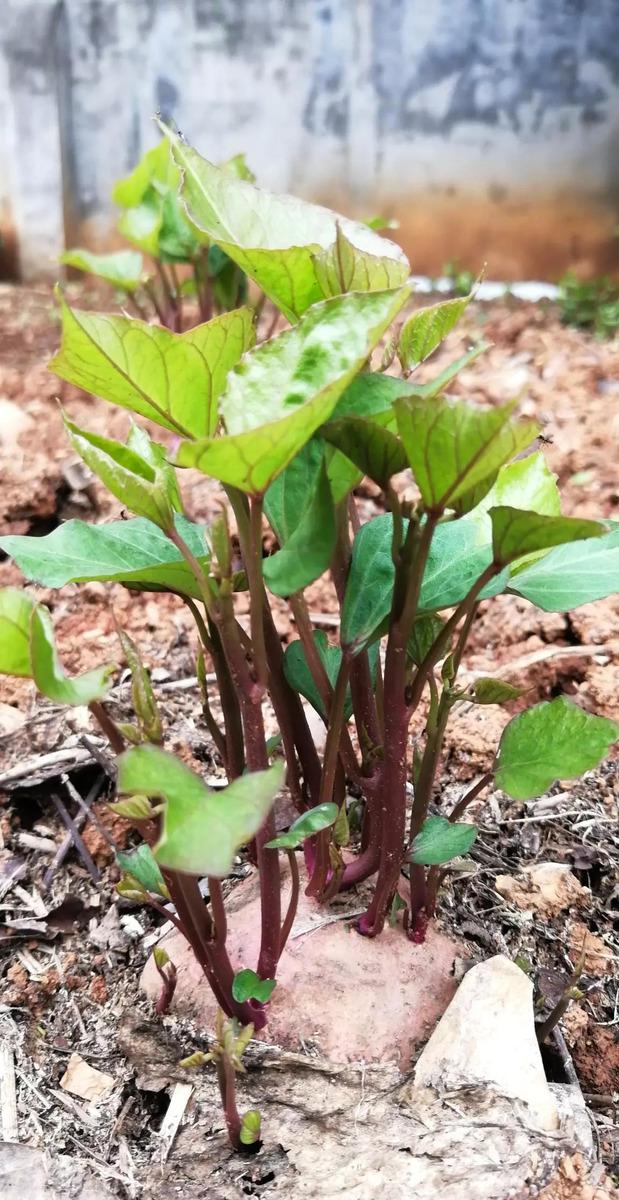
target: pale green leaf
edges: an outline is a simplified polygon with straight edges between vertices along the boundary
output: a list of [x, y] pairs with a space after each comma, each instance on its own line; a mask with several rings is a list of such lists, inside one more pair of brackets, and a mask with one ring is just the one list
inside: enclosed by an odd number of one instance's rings
[[58, 659], [54, 640], [53, 627], [49, 611], [24, 592], [11, 587], [0, 589], [0, 673], [33, 679], [42, 694], [58, 703], [73, 705], [86, 705], [105, 696], [111, 686], [110, 677], [115, 668], [111, 665], [95, 669], [73, 678], [67, 677]]
[[284, 765], [278, 762], [267, 770], [245, 774], [224, 788], [212, 792], [198, 776], [176, 757], [153, 746], [143, 745], [126, 750], [118, 759], [118, 789], [121, 794], [144, 794], [165, 800], [162, 835], [154, 851], [157, 860], [163, 867], [196, 875], [212, 875], [223, 879], [230, 871], [238, 849], [252, 839], [264, 823], [283, 781]]
[[143, 843], [131, 852], [116, 852], [116, 861], [121, 870], [139, 883], [145, 890], [169, 899], [169, 893], [159, 866], [149, 845]]
[[59, 258], [62, 264], [90, 273], [120, 289], [130, 292], [134, 291], [143, 282], [143, 260], [141, 254], [130, 250], [123, 250], [105, 254], [97, 254], [84, 249], [75, 249], [66, 252]]
[[408, 465], [403, 445], [394, 433], [373, 421], [355, 416], [350, 416], [328, 422], [321, 428], [321, 435], [334, 446], [363, 473], [382, 487], [386, 487], [392, 476], [406, 469]]
[[[27, 579], [54, 588], [73, 582], [103, 581], [118, 582], [143, 590], [166, 590], [200, 599], [197, 583], [180, 553], [170, 540], [157, 526], [141, 517], [132, 520], [111, 522], [97, 526], [75, 519], [59, 526], [49, 534], [41, 537], [10, 535], [0, 539], [0, 547], [15, 560]], [[209, 568], [209, 558], [205, 545], [203, 529], [178, 514], [174, 524], [206, 572]]]
[[236, 178], [229, 172], [210, 163], [170, 131], [164, 129], [172, 143], [174, 158], [182, 173], [181, 193], [192, 225], [208, 240], [217, 243], [293, 322], [324, 295], [315, 272], [314, 255], [334, 245], [338, 221], [346, 238], [358, 249], [368, 254], [391, 259], [408, 274], [408, 263], [401, 249], [361, 224], [343, 218], [325, 208], [285, 195], [274, 195], [258, 188], [248, 181]]
[[230, 375], [227, 389], [220, 401], [220, 409], [226, 428], [226, 436], [181, 443], [177, 457], [178, 465], [198, 467], [201, 471], [251, 494], [261, 494], [288, 464], [321, 424], [329, 418], [340, 396], [406, 300], [408, 288], [393, 291], [358, 294], [328, 300], [314, 306], [294, 328], [254, 349]]
[[504, 730], [500, 742], [495, 773], [496, 785], [515, 799], [526, 800], [543, 794], [555, 780], [571, 780], [598, 765], [619, 736], [619, 724], [608, 719], [589, 714], [561, 696], [550, 702], [542, 702], [513, 718]]
[[180, 435], [198, 437], [211, 434], [217, 423], [217, 401], [225, 386], [228, 373], [254, 341], [253, 312], [247, 307], [217, 317], [182, 334], [175, 334], [164, 328], [121, 316], [95, 314], [71, 309], [61, 297], [63, 340], [61, 348], [48, 366], [55, 374], [83, 389], [150, 419]]
[[326, 298], [354, 291], [367, 292], [397, 287], [405, 282], [409, 273], [409, 266], [407, 262], [392, 256], [380, 256], [380, 241], [373, 252], [369, 253], [357, 247], [349, 240], [338, 220], [336, 227], [336, 236], [333, 244], [315, 255], [313, 259], [315, 274], [323, 294]]
[[517, 699], [525, 693], [526, 689], [512, 685], [502, 680], [489, 677], [482, 677], [475, 680], [472, 688], [476, 704], [480, 705], [503, 704]]
[[401, 330], [398, 347], [398, 354], [403, 370], [409, 370], [421, 363], [433, 352], [457, 323], [473, 297], [472, 293], [466, 297], [449, 299], [415, 311], [404, 323]]
[[604, 598], [619, 591], [619, 527], [603, 536], [560, 546], [552, 550], [540, 560], [520, 571], [519, 561], [511, 577], [508, 590], [522, 596], [545, 611], [556, 612], [566, 612], [581, 605]]
[[[72, 446], [81, 458], [102, 481], [113, 495], [132, 512], [151, 521], [165, 531], [174, 528], [174, 509], [178, 503], [178, 494], [172, 469], [162, 460], [159, 466], [153, 466], [151, 453], [147, 460], [129, 445], [81, 429], [63, 413], [64, 426]], [[133, 444], [140, 444], [134, 435]]]

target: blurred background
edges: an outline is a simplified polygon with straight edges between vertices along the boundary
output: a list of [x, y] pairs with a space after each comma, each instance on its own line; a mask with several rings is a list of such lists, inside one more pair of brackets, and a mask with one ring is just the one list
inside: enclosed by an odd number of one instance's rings
[[619, 0], [4, 0], [0, 27], [0, 278], [30, 279], [58, 274], [57, 259], [64, 249], [78, 244], [101, 250], [117, 245], [110, 188], [157, 139], [151, 115], [160, 109], [204, 155], [216, 162], [243, 151], [259, 182], [272, 189], [293, 192], [365, 219], [377, 213], [399, 220], [397, 234], [416, 272], [438, 274], [449, 259], [477, 272], [485, 261], [491, 279], [558, 278], [569, 265], [585, 277], [614, 269], [619, 261]]

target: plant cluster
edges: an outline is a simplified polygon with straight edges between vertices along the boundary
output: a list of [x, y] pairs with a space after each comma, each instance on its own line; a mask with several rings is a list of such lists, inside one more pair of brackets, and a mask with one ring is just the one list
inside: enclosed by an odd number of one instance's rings
[[[142, 320], [154, 317], [164, 326], [178, 332], [194, 323], [193, 313], [197, 311], [199, 321], [208, 321], [213, 315], [233, 309], [247, 299], [247, 280], [242, 270], [217, 244], [198, 234], [178, 197], [179, 169], [169, 152], [169, 142], [164, 136], [159, 144], [146, 152], [130, 174], [116, 183], [112, 192], [112, 200], [122, 210], [117, 225], [118, 233], [134, 248], [99, 254], [77, 247], [63, 254], [60, 261], [65, 265], [88, 273], [113, 286]], [[219, 168], [239, 179], [255, 182], [243, 155], [237, 155]]]
[[559, 282], [558, 303], [563, 322], [578, 328], [591, 330], [600, 338], [613, 337], [619, 328], [619, 282], [607, 276], [587, 281], [580, 280], [574, 272], [567, 272]]
[[[220, 251], [263, 290], [291, 327], [256, 346], [253, 311], [243, 305], [180, 334], [136, 319], [74, 311], [60, 298], [64, 338], [50, 367], [58, 376], [174, 434], [173, 453], [133, 422], [125, 443], [91, 433], [64, 417], [70, 445], [134, 517], [95, 526], [73, 519], [43, 538], [4, 537], [0, 542], [30, 580], [56, 589], [70, 582], [102, 580], [181, 597], [195, 620], [204, 718], [229, 782], [212, 791], [190, 767], [165, 749], [165, 725], [136, 646], [123, 634], [123, 651], [132, 673], [135, 722], [118, 725], [106, 703], [113, 666], [69, 679], [56, 658], [50, 614], [32, 594], [12, 588], [0, 593], [0, 671], [33, 678], [40, 691], [59, 703], [89, 705], [118, 757], [118, 811], [140, 831], [144, 843], [122, 859], [121, 894], [166, 911], [188, 940], [223, 1013], [214, 1053], [233, 1144], [252, 1134], [235, 1113], [233, 1082], [248, 1027], [262, 1028], [302, 886], [320, 904], [366, 881], [373, 881], [358, 932], [374, 939], [389, 920], [414, 942], [422, 942], [446, 872], [458, 869], [477, 835], [474, 823], [461, 821], [473, 799], [489, 784], [522, 801], [597, 765], [619, 734], [618, 726], [560, 697], [521, 711], [506, 724], [492, 768], [446, 812], [440, 806], [439, 767], [450, 716], [458, 704], [505, 704], [521, 694], [501, 679], [458, 680], [479, 603], [508, 591], [548, 611], [564, 611], [619, 590], [619, 528], [562, 515], [556, 482], [534, 444], [539, 430], [510, 404], [486, 409], [449, 395], [451, 382], [485, 347], [476, 346], [427, 383], [413, 377], [465, 310], [471, 296], [453, 298], [403, 315], [411, 293], [408, 263], [400, 249], [371, 230], [314, 205], [264, 192], [237, 174], [209, 163], [167, 130], [180, 199], [174, 201], [200, 244]], [[259, 870], [261, 913], [254, 964], [230, 962], [222, 884], [242, 846]], [[184, 513], [179, 478], [188, 466], [223, 484], [229, 507], [206, 528]], [[341, 613], [337, 642], [313, 627], [305, 590], [326, 571], [331, 573]], [[354, 492], [365, 475], [381, 488], [384, 511], [363, 523]], [[286, 599], [299, 637], [284, 650], [274, 624], [270, 596]], [[273, 802], [285, 784], [299, 815], [286, 832], [276, 829]], [[318, 753], [306, 714], [310, 704], [326, 724], [324, 752]], [[172, 965], [159, 955], [166, 1006], [176, 982]], [[240, 591], [249, 595], [250, 631], [239, 622], [235, 603]], [[411, 720], [422, 705], [426, 724], [409, 754]], [[267, 740], [263, 713], [269, 702], [280, 736]], [[267, 521], [277, 549], [265, 558], [262, 540]], [[208, 663], [217, 680], [219, 720], [210, 695]], [[282, 896], [282, 855], [287, 856], [289, 881]], [[400, 375], [386, 373], [398, 357]], [[208, 877], [207, 901], [198, 884]]]

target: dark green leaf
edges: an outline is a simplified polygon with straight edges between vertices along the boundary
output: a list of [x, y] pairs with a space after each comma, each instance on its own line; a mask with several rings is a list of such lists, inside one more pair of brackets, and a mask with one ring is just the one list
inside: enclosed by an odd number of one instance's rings
[[570, 780], [597, 766], [619, 736], [619, 725], [614, 721], [587, 713], [561, 696], [550, 702], [540, 703], [513, 718], [503, 731], [498, 751], [495, 775], [496, 785], [515, 799], [526, 800], [543, 794], [556, 779]]
[[[0, 539], [0, 547], [15, 559], [26, 578], [49, 587], [60, 587], [70, 582], [84, 582], [96, 580], [121, 582], [142, 590], [166, 590], [200, 598], [195, 580], [180, 553], [170, 540], [157, 526], [142, 518], [94, 526], [79, 520], [70, 520], [43, 537], [12, 535]], [[204, 541], [204, 529], [177, 514], [175, 521], [176, 527], [207, 573], [209, 560]]]
[[317, 485], [324, 459], [324, 447], [319, 437], [313, 437], [292, 460], [283, 472], [274, 480], [265, 493], [264, 502], [265, 511], [270, 524], [282, 546], [289, 540], [297, 528], [307, 508], [308, 500]]
[[169, 899], [169, 894], [163, 876], [148, 844], [144, 843], [134, 850], [127, 852], [116, 852], [116, 860], [121, 870], [139, 883], [146, 892], [150, 892]]
[[296, 528], [280, 550], [273, 556], [263, 561], [263, 576], [270, 590], [277, 596], [288, 596], [302, 590], [326, 571], [331, 561], [336, 541], [336, 526], [335, 511], [326, 470], [324, 464], [312, 491], [306, 498], [305, 510]]
[[366, 475], [384, 488], [390, 480], [392, 476], [404, 470], [408, 465], [406, 455], [402, 444], [395, 434], [373, 422], [359, 417], [352, 416], [329, 422], [322, 427], [321, 435], [357, 466]]
[[162, 866], [196, 875], [208, 874], [222, 878], [230, 872], [236, 851], [255, 836], [265, 820], [283, 781], [284, 765], [278, 762], [267, 770], [245, 774], [223, 789], [211, 791], [196, 774], [177, 758], [151, 745], [143, 745], [126, 750], [118, 759], [118, 788], [120, 793], [145, 795], [164, 798], [163, 832], [155, 850], [156, 859]]
[[295, 849], [302, 845], [305, 840], [324, 829], [334, 825], [339, 816], [338, 805], [330, 802], [318, 805], [304, 813], [294, 821], [287, 832], [279, 835], [267, 844], [267, 848]]
[[494, 560], [502, 565], [506, 565], [523, 556], [562, 544], [591, 538], [605, 533], [605, 526], [597, 522], [560, 516], [550, 516], [507, 506], [497, 506], [489, 510], [492, 526]]
[[235, 974], [232, 985], [232, 994], [235, 1001], [241, 1003], [254, 999], [262, 1003], [268, 1002], [276, 985], [276, 979], [261, 979], [257, 973], [248, 968], [240, 971]]
[[[326, 720], [327, 716], [305, 656], [305, 652], [301, 640], [296, 640], [288, 645], [284, 657], [284, 672], [291, 687], [307, 699], [317, 712]], [[326, 671], [332, 688], [334, 688], [340, 668], [342, 653], [340, 647], [329, 645], [325, 631], [315, 631], [313, 635], [315, 644]], [[373, 682], [376, 674], [378, 655], [378, 644], [369, 649], [370, 666]], [[352, 698], [348, 688], [344, 713], [347, 721], [352, 714]]]
[[427, 818], [413, 843], [409, 858], [412, 863], [427, 865], [440, 865], [468, 852], [477, 835], [476, 825], [461, 823], [451, 823], [443, 816], [432, 816]]
[[434, 615], [428, 614], [417, 618], [413, 627], [412, 633], [407, 646], [407, 655], [417, 667], [422, 663], [431, 647], [444, 628], [444, 621]]

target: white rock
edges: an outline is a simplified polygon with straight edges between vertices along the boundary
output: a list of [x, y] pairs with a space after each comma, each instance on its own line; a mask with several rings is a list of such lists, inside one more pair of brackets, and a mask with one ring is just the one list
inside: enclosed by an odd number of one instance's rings
[[557, 1109], [546, 1080], [534, 1028], [532, 984], [522, 970], [504, 956], [498, 955], [469, 970], [418, 1060], [414, 1075], [415, 1087], [430, 1088], [440, 1095], [482, 1085], [509, 1099], [521, 1101], [527, 1106], [529, 1121], [539, 1129], [554, 1130], [559, 1126]]

